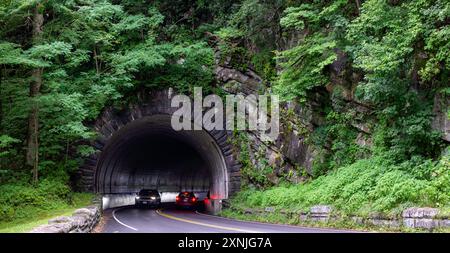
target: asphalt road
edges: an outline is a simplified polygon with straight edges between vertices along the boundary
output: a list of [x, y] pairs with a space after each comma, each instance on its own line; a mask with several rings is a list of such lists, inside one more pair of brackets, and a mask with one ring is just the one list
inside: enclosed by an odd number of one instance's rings
[[132, 206], [106, 210], [104, 223], [100, 231], [104, 233], [338, 233], [355, 232], [344, 230], [300, 227], [298, 226], [267, 224], [265, 223], [239, 221], [220, 217], [203, 214], [199, 212], [187, 210], [179, 210], [169, 207], [164, 207], [160, 209], [140, 209]]

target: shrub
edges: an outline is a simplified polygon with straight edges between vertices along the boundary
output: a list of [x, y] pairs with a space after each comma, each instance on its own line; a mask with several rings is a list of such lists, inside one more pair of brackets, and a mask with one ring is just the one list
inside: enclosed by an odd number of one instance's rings
[[396, 212], [399, 208], [413, 205], [437, 207], [450, 206], [450, 169], [449, 156], [445, 156], [438, 162], [427, 160], [421, 162], [415, 161], [409, 161], [398, 165], [392, 163], [383, 156], [378, 156], [368, 159], [360, 160], [348, 166], [342, 167], [309, 182], [303, 184], [279, 186], [263, 191], [257, 191], [253, 189], [246, 189], [238, 194], [231, 203], [238, 203], [242, 206], [259, 207], [272, 206], [300, 210], [306, 210], [313, 205], [324, 204], [332, 205], [344, 213], [353, 214], [364, 214], [370, 211], [389, 213]]
[[36, 187], [24, 184], [9, 184], [0, 186], [0, 222], [24, 218], [37, 212], [54, 209], [62, 206], [66, 206], [72, 199], [72, 195], [69, 187], [61, 181], [45, 179], [44, 178]]

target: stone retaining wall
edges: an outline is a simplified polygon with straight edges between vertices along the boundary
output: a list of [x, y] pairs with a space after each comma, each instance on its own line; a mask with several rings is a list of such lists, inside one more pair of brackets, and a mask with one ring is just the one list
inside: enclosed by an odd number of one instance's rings
[[323, 205], [318, 205], [310, 208], [309, 212], [298, 212], [286, 210], [278, 210], [273, 207], [267, 207], [263, 209], [257, 209], [251, 208], [241, 209], [231, 206], [227, 207], [241, 213], [262, 215], [278, 213], [287, 217], [288, 218], [293, 218], [297, 216], [300, 221], [305, 222], [322, 222], [345, 221], [350, 221], [360, 225], [365, 225], [389, 228], [407, 228], [433, 230], [439, 228], [450, 228], [450, 218], [446, 216], [439, 216], [439, 209], [433, 208], [410, 208], [403, 211], [401, 217], [387, 217], [377, 214], [373, 214], [366, 217], [353, 216], [347, 217], [340, 216], [333, 213], [333, 209], [331, 206]]
[[422, 228], [431, 229], [439, 227], [450, 227], [450, 221], [449, 217], [439, 217], [439, 210], [434, 208], [409, 208], [404, 211], [402, 216], [403, 220], [403, 224], [405, 227], [416, 228]]
[[49, 220], [48, 224], [37, 227], [29, 233], [90, 233], [98, 222], [100, 221], [101, 211], [98, 205], [93, 205], [85, 208], [75, 210], [72, 216], [62, 216]]

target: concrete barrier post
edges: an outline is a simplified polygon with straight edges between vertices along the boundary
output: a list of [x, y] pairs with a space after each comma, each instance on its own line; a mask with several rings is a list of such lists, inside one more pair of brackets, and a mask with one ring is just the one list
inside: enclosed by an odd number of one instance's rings
[[206, 202], [205, 203], [206, 212], [209, 214], [215, 215], [219, 213], [222, 209], [222, 200], [218, 199], [211, 199]]

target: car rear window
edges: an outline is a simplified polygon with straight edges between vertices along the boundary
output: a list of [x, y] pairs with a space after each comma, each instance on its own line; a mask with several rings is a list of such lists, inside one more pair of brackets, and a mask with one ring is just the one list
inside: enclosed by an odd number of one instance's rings
[[194, 197], [195, 195], [193, 193], [187, 192], [182, 192], [178, 195], [181, 197]]

